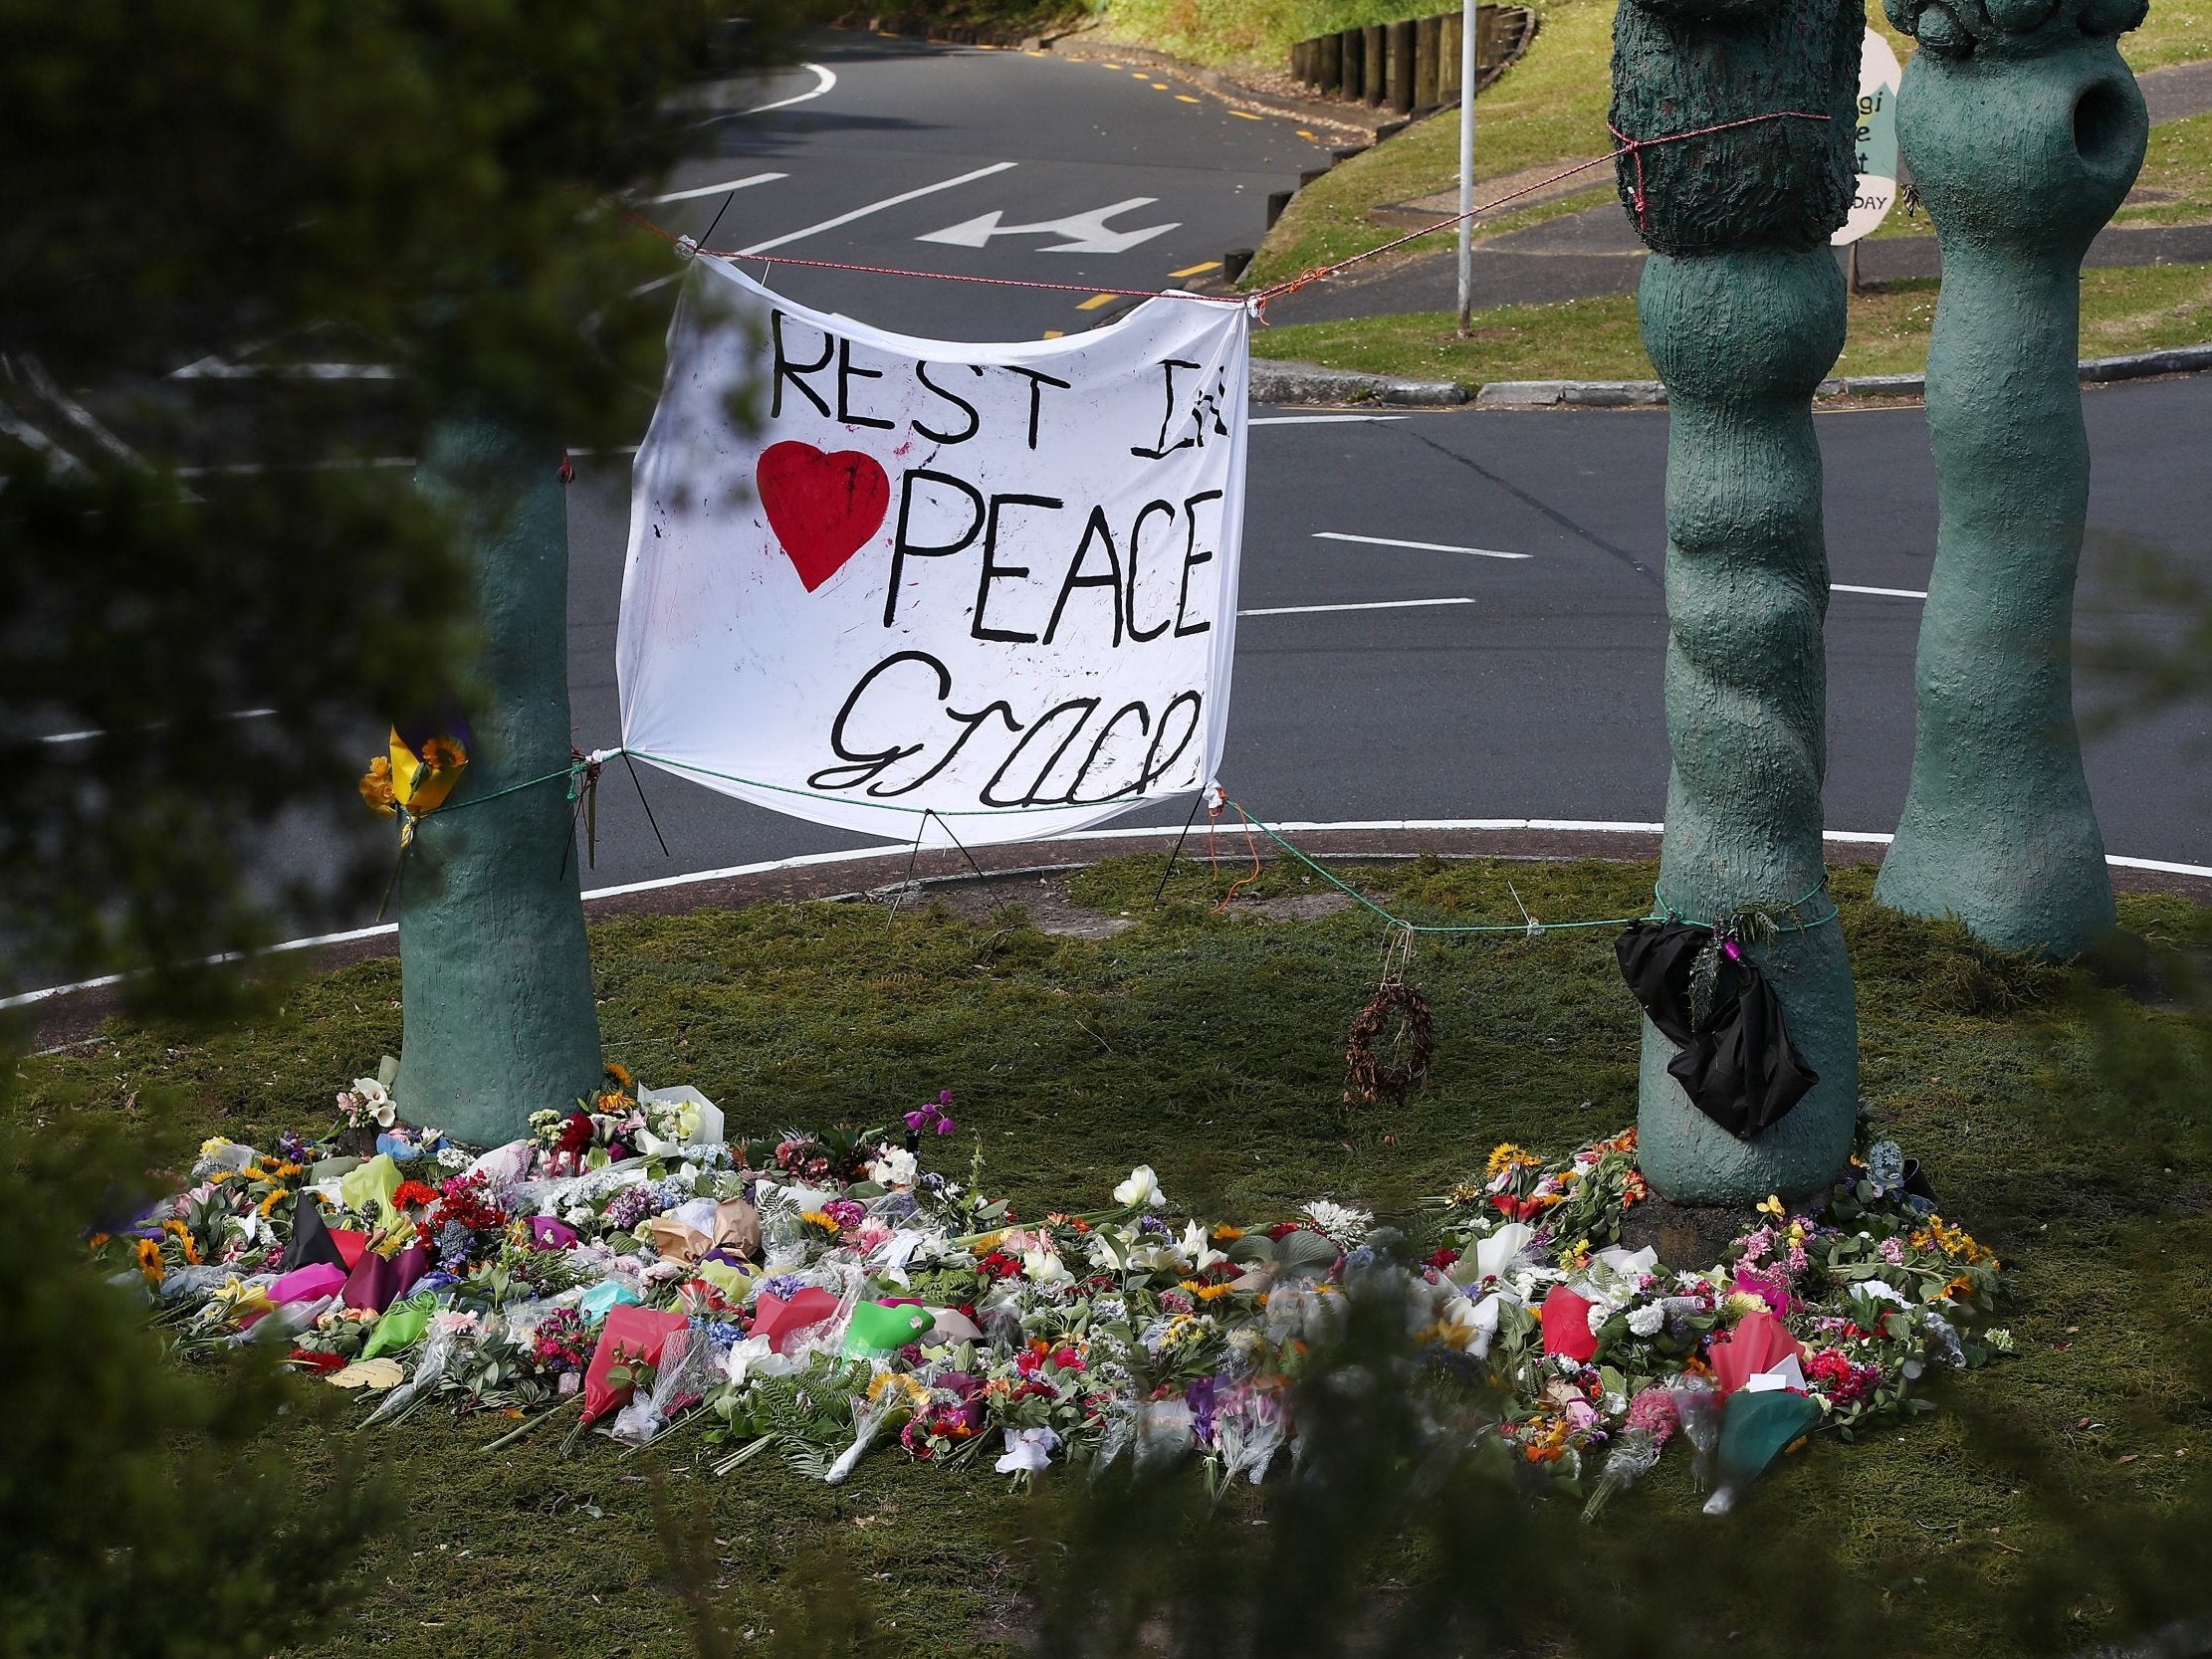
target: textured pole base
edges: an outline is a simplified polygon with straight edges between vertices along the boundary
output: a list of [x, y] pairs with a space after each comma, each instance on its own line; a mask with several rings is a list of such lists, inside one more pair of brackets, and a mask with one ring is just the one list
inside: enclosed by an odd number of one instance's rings
[[1683, 1206], [1654, 1195], [1630, 1209], [1621, 1223], [1620, 1244], [1631, 1250], [1653, 1247], [1661, 1265], [1677, 1272], [1703, 1272], [1722, 1260], [1728, 1246], [1746, 1227], [1749, 1212], [1739, 1206]]
[[1725, 1205], [1739, 1222], [1750, 1205], [1772, 1194], [1791, 1202], [1820, 1193], [1844, 1175], [1852, 1150], [1859, 1107], [1859, 1063], [1855, 997], [1847, 952], [1837, 924], [1783, 936], [1750, 951], [1781, 997], [1792, 1041], [1821, 1080], [1780, 1122], [1751, 1141], [1739, 1141], [1697, 1110], [1665, 1068], [1679, 1051], [1647, 1020], [1640, 1069], [1639, 1165], [1656, 1191], [1681, 1205]]
[[444, 809], [420, 821], [398, 894], [404, 1044], [393, 1098], [408, 1120], [487, 1146], [521, 1138], [534, 1111], [569, 1109], [600, 1082], [601, 1055], [567, 791], [559, 777], [493, 798], [499, 791], [566, 768], [570, 751], [565, 646], [567, 537], [556, 446], [530, 442], [494, 422], [453, 422], [429, 446], [418, 483], [457, 509], [474, 566], [483, 639], [471, 702], [474, 742], [466, 773]]
[[[1805, 921], [1827, 912], [1820, 790], [1825, 770], [1825, 615], [1829, 580], [1821, 518], [1822, 469], [1810, 398], [1844, 344], [1846, 292], [1828, 247], [1802, 249], [1747, 247], [1682, 259], [1655, 253], [1648, 262], [1638, 302], [1644, 341], [1669, 389], [1666, 706], [1671, 762], [1659, 885], [1667, 903], [1702, 923], [1806, 901]], [[1857, 1115], [1859, 1079], [1855, 994], [1842, 931], [1831, 921], [1749, 948], [1777, 991], [1793, 1043], [1820, 1080], [1786, 1117], [1754, 1141], [1740, 1141], [1694, 1108], [1665, 1068], [1677, 1051], [1647, 1022], [1642, 1066], [1639, 1162], [1657, 1192], [1678, 1203], [1748, 1205], [1773, 1193], [1801, 1197], [1830, 1183], [1848, 1160]]]
[[1957, 917], [1974, 935], [1996, 946], [2070, 958], [2094, 946], [2114, 922], [2113, 897], [2074, 722], [2070, 655], [2073, 601], [2088, 502], [2090, 462], [2077, 375], [2080, 260], [2125, 194], [2143, 157], [2148, 125], [2141, 98], [2112, 41], [2054, 26], [2055, 39], [1984, 44], [2036, 49], [2036, 56], [1980, 50], [1964, 56], [1946, 21], [1905, 72], [1898, 103], [1900, 144], [1938, 231], [1945, 270], [1926, 370], [1927, 410], [1938, 480], [1940, 525], [1918, 647], [1916, 750], [1905, 808], [1876, 889], [1880, 901], [1912, 915]]

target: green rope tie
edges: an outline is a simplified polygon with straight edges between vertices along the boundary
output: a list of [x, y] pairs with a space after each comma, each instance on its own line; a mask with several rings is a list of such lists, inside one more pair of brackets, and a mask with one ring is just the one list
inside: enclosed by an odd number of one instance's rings
[[[414, 816], [399, 808], [402, 820], [419, 824], [425, 817], [467, 809], [557, 780], [566, 780], [568, 800], [575, 801], [583, 776], [609, 758], [628, 755], [666, 767], [773, 792], [917, 816], [957, 817], [1068, 811], [1067, 805], [944, 810], [854, 798], [757, 780], [619, 746], [577, 758], [564, 767], [441, 806], [434, 814]], [[1393, 928], [1411, 935], [1519, 934], [1530, 936], [1550, 932], [1628, 927], [1640, 921], [1663, 919], [1674, 922], [1689, 920], [1654, 886], [1654, 898], [1659, 914], [1574, 921], [1460, 925], [1418, 924], [1399, 917], [1346, 882], [1236, 803], [1239, 814], [1284, 852]], [[1827, 915], [1780, 925], [1789, 932], [1804, 932], [1837, 921], [1840, 914], [1832, 902]], [[1825, 881], [1780, 909], [1794, 914], [1827, 890]], [[1724, 924], [1699, 921], [1695, 925], [1719, 932]]]

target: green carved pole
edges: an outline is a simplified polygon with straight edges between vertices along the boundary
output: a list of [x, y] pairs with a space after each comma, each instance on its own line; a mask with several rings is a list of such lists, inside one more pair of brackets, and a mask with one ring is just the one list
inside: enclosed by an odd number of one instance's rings
[[1918, 644], [1916, 752], [1904, 811], [1876, 888], [1879, 899], [1909, 914], [1957, 916], [1977, 936], [1998, 945], [2071, 957], [2090, 946], [2114, 921], [2113, 896], [2074, 725], [2070, 648], [2072, 605], [2087, 509], [2089, 458], [2077, 373], [2081, 259], [2130, 187], [2146, 150], [2144, 102], [2114, 43], [2143, 17], [2142, 0], [1887, 0], [1891, 18], [1921, 42], [1898, 92], [1899, 143], [1938, 232], [1944, 272], [1926, 371], [1926, 400], [1940, 494], [1937, 550]]
[[1855, 996], [1845, 945], [1826, 899], [1821, 790], [1826, 766], [1824, 621], [1829, 588], [1811, 397], [1843, 346], [1848, 299], [1827, 238], [1846, 219], [1852, 192], [1860, 11], [1837, 0], [1626, 0], [1616, 16], [1612, 125], [1631, 142], [1742, 121], [1723, 133], [1635, 148], [1618, 162], [1622, 196], [1652, 250], [1638, 300], [1643, 340], [1669, 393], [1666, 713], [1672, 761], [1659, 884], [1665, 903], [1689, 919], [1714, 922], [1754, 908], [1812, 923], [1751, 949], [1779, 993], [1792, 1039], [1821, 1080], [1791, 1113], [1757, 1139], [1741, 1142], [1697, 1111], [1666, 1069], [1675, 1046], [1646, 1022], [1639, 1117], [1641, 1166], [1659, 1196], [1683, 1204], [1739, 1204], [1774, 1192], [1797, 1198], [1830, 1183], [1847, 1164], [1856, 1117], [1859, 1075]]
[[406, 1117], [474, 1142], [496, 1145], [524, 1135], [532, 1111], [569, 1107], [598, 1083], [601, 1057], [567, 788], [559, 779], [500, 794], [513, 785], [566, 770], [572, 752], [566, 671], [567, 533], [557, 446], [528, 439], [495, 419], [461, 419], [435, 431], [417, 476], [418, 487], [452, 510], [474, 571], [481, 643], [473, 674], [469, 764], [445, 806], [420, 821], [400, 877], [398, 897], [404, 1043], [394, 1097]]

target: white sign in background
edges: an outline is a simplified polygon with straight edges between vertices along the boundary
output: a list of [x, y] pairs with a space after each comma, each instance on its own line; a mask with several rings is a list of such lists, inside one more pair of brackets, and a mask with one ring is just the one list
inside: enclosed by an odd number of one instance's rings
[[[1150, 300], [1110, 326], [1062, 339], [995, 345], [948, 344], [894, 334], [782, 301], [719, 258], [695, 257], [671, 329], [668, 380], [637, 462], [616, 655], [624, 745], [635, 755], [735, 797], [813, 821], [940, 845], [1033, 840], [1099, 822], [1147, 801], [1188, 795], [1212, 780], [1223, 742], [1237, 591], [1245, 450], [1247, 317], [1242, 306], [1170, 297]], [[750, 434], [732, 419], [732, 394], [751, 381], [765, 420]]]
[[1832, 236], [1832, 245], [1845, 246], [1873, 233], [1891, 210], [1898, 192], [1898, 146], [1895, 123], [1895, 100], [1902, 73], [1893, 51], [1880, 34], [1870, 28], [1864, 36], [1857, 112], [1855, 197], [1849, 220]]

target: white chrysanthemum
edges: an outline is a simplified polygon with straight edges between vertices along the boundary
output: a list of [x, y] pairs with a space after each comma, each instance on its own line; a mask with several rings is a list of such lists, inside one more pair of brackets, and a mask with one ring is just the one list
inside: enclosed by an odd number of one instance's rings
[[1303, 1213], [1317, 1229], [1341, 1247], [1348, 1250], [1357, 1246], [1373, 1227], [1374, 1217], [1370, 1212], [1321, 1198], [1304, 1206]]
[[1640, 1338], [1648, 1339], [1657, 1335], [1664, 1327], [1666, 1310], [1662, 1303], [1654, 1302], [1633, 1310], [1628, 1317], [1628, 1325], [1632, 1334]]

